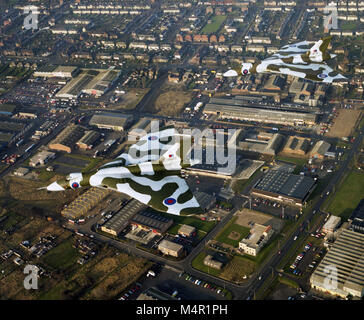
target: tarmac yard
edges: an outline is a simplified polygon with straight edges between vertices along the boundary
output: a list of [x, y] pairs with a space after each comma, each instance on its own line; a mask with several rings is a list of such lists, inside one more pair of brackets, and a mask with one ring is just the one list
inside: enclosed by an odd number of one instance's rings
[[327, 135], [329, 137], [339, 137], [337, 138], [347, 137], [351, 135], [354, 128], [360, 116], [361, 110], [341, 109], [338, 116], [334, 121], [334, 123], [329, 132]]

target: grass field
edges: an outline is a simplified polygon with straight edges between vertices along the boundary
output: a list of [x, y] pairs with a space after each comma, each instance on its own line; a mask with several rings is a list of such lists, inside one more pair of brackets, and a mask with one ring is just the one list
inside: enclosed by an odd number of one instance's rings
[[226, 16], [218, 15], [219, 16], [215, 16], [210, 20], [212, 20], [211, 23], [206, 24], [204, 28], [202, 29], [202, 33], [206, 34], [210, 34], [218, 31], [223, 23], [226, 19]]
[[351, 214], [360, 201], [364, 196], [364, 174], [352, 171], [345, 179], [340, 187], [336, 192], [327, 210], [330, 213], [334, 215], [339, 216], [345, 220], [350, 217]]
[[57, 270], [65, 270], [73, 265], [76, 265], [77, 259], [81, 256], [76, 249], [72, 247], [73, 239], [69, 237], [69, 239], [60, 244], [53, 249], [48, 252], [43, 258], [43, 262], [49, 266]]
[[248, 260], [243, 257], [239, 256], [234, 256], [232, 259], [226, 266], [223, 270], [220, 275], [220, 277], [225, 279], [229, 281], [237, 282], [238, 283], [243, 281], [251, 274], [255, 271], [256, 265], [254, 262]]
[[169, 116], [178, 116], [182, 111], [186, 104], [190, 102], [192, 98], [191, 92], [187, 92], [177, 88], [177, 89], [170, 88], [168, 91], [165, 91], [160, 94], [155, 103], [153, 111], [160, 115]]
[[[247, 228], [239, 225], [235, 223], [238, 217], [234, 217], [217, 236], [215, 240], [226, 244], [234, 247], [238, 247], [239, 242], [248, 235], [250, 230]], [[231, 238], [232, 233], [236, 233], [236, 239]]]

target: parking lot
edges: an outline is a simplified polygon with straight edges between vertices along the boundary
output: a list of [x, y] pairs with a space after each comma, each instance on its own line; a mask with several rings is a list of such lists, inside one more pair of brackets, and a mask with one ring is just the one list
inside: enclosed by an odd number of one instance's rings
[[[138, 281], [142, 284], [141, 292], [149, 288], [154, 287], [166, 293], [171, 295], [174, 291], [178, 290], [177, 298], [181, 298], [181, 300], [223, 300], [224, 298], [222, 295], [208, 288], [201, 286], [195, 284], [191, 281], [186, 280], [187, 274], [180, 274], [172, 270], [166, 268], [162, 268], [159, 272], [156, 273], [156, 277], [147, 277], [145, 276]], [[197, 280], [195, 277], [195, 281]]]
[[[276, 216], [277, 217], [285, 219], [295, 219], [296, 215], [300, 215], [300, 209], [295, 207], [287, 206], [278, 202], [276, 202], [269, 200], [261, 198], [252, 198], [251, 207], [251, 209], [254, 210], [259, 211]], [[250, 207], [249, 201], [246, 205], [247, 209], [248, 208]]]

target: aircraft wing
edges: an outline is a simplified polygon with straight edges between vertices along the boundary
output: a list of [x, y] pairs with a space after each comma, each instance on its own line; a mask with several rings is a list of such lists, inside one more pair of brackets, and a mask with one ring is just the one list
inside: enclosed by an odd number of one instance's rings
[[180, 175], [180, 171], [166, 170], [164, 164], [157, 161], [155, 162], [147, 162], [135, 165], [131, 165], [127, 167], [119, 167], [115, 178], [110, 177], [108, 170], [115, 170], [115, 168], [103, 169], [107, 176], [102, 179], [101, 184], [117, 191], [125, 194], [151, 207], [156, 210], [176, 215], [185, 214], [198, 214], [203, 212], [199, 204], [189, 188], [186, 182]]
[[103, 165], [100, 169], [109, 167], [114, 166], [125, 166], [131, 164], [136, 164], [145, 162], [149, 161], [153, 161], [157, 160], [169, 150], [175, 149], [176, 145], [179, 141], [178, 136], [176, 130], [172, 127], [168, 127], [156, 132], [152, 132], [143, 136], [134, 144], [130, 146], [127, 152], [121, 154], [114, 160], [110, 162]]
[[324, 83], [343, 82], [347, 81], [347, 78], [335, 71], [325, 63], [310, 63], [305, 65], [299, 64], [275, 63], [271, 63], [266, 66], [268, 72], [277, 73], [294, 76], [301, 78]]
[[303, 54], [307, 52], [311, 48], [312, 42], [306, 41], [302, 41], [294, 44], [289, 44], [282, 47], [275, 53], [271, 56], [264, 60], [278, 59], [277, 58], [281, 59], [282, 58], [288, 58], [297, 55]]

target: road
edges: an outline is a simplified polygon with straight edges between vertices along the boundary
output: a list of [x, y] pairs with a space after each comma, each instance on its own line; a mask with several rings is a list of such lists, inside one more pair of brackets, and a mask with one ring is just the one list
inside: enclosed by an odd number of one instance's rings
[[198, 278], [215, 284], [225, 288], [232, 292], [234, 299], [246, 299], [253, 296], [262, 286], [267, 279], [268, 282], [271, 277], [272, 273], [277, 273], [276, 269], [280, 262], [288, 252], [294, 243], [294, 238], [300, 234], [301, 224], [306, 225], [312, 218], [315, 211], [318, 214], [320, 208], [328, 196], [327, 192], [331, 192], [334, 186], [341, 180], [362, 140], [364, 132], [362, 129], [348, 153], [346, 160], [342, 162], [340, 167], [334, 174], [322, 193], [322, 195], [317, 201], [309, 212], [305, 213], [300, 219], [291, 235], [285, 242], [280, 244], [281, 255], [277, 255], [278, 248], [272, 252], [269, 258], [251, 278], [243, 284], [235, 284], [196, 270], [191, 265], [193, 260], [204, 248], [207, 242], [216, 236], [232, 218], [236, 211], [234, 210], [227, 214], [205, 238], [192, 251], [185, 259], [178, 261], [172, 261], [161, 256], [158, 256], [140, 249], [133, 245], [115, 240], [99, 234], [92, 230], [92, 225], [96, 223], [97, 218], [91, 219], [84, 225], [73, 227], [78, 229], [86, 235], [93, 235], [94, 239], [114, 246], [119, 249], [142, 257], [157, 263], [160, 263], [190, 274]]

